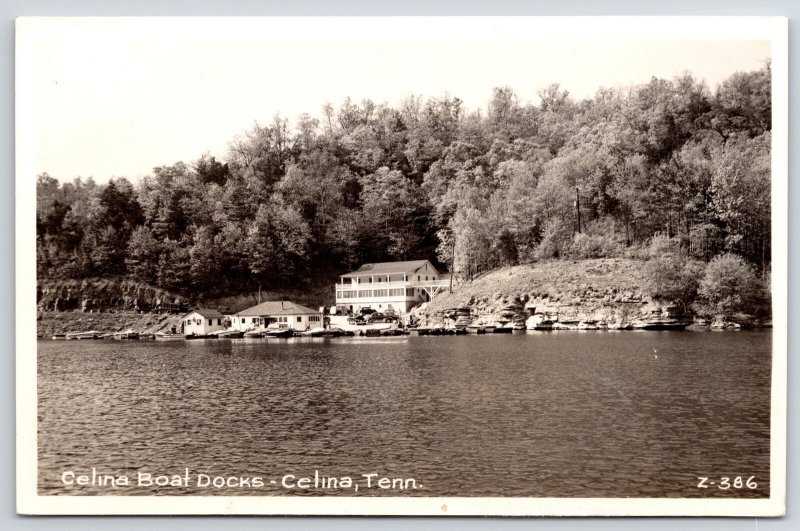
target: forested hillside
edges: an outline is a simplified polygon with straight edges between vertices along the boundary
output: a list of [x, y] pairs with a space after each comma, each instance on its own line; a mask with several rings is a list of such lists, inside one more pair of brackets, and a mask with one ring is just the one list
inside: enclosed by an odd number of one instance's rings
[[396, 106], [368, 101], [323, 106], [319, 119], [306, 114], [291, 122], [279, 115], [233, 138], [223, 161], [209, 155], [152, 169], [152, 175], [134, 183], [120, 176], [104, 186], [80, 177], [63, 184], [45, 173], [37, 177], [38, 279], [122, 276], [180, 294], [215, 296], [323, 282], [366, 261], [431, 258], [463, 280], [492, 267], [553, 258], [659, 257], [652, 271], [653, 292], [687, 289], [680, 279], [692, 276], [694, 288], [715, 255], [757, 276], [770, 270], [770, 66], [757, 71], [736, 73], [713, 90], [689, 74], [628, 88], [599, 88], [593, 98], [577, 101], [557, 84], [538, 90], [538, 101], [523, 105], [510, 88], [495, 88], [485, 110], [468, 110], [454, 95], [428, 99], [410, 97]]

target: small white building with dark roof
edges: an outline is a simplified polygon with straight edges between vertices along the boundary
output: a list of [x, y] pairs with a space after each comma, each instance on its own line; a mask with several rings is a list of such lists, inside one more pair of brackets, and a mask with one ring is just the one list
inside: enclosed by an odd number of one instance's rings
[[225, 317], [219, 311], [210, 309], [198, 309], [188, 314], [182, 319], [183, 329], [183, 334], [190, 335], [204, 336], [224, 328], [224, 321]]
[[340, 282], [336, 284], [336, 304], [357, 313], [364, 307], [383, 312], [390, 309], [400, 313], [405, 313], [415, 306], [428, 301], [449, 283], [449, 279], [444, 279], [429, 259], [408, 261], [373, 263], [364, 264], [356, 270], [340, 276]]
[[274, 323], [283, 324], [290, 328], [301, 330], [322, 326], [322, 317], [319, 311], [288, 301], [267, 301], [241, 311], [228, 317], [231, 321], [231, 328], [241, 331], [245, 331], [260, 328], [265, 328]]

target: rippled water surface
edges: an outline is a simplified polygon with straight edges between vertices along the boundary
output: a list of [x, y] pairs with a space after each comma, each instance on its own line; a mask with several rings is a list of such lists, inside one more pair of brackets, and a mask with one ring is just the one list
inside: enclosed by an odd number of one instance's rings
[[[41, 494], [141, 494], [312, 495], [640, 497], [740, 496], [768, 497], [771, 332], [560, 332], [486, 336], [160, 342], [40, 341], [38, 345], [39, 490]], [[64, 471], [90, 476], [93, 466], [98, 474], [130, 477], [129, 486], [63, 485]], [[241, 485], [199, 488], [193, 483], [200, 472], [212, 477], [262, 477], [263, 488]], [[755, 476], [756, 488], [697, 489], [698, 475], [716, 479]], [[188, 467], [191, 485], [138, 486], [138, 473], [182, 475]], [[414, 480], [417, 488], [365, 488], [363, 473]], [[361, 480], [362, 489], [313, 487], [315, 470], [321, 476]], [[313, 478], [306, 489], [293, 485], [300, 476]], [[280, 485], [289, 474], [291, 489]]]

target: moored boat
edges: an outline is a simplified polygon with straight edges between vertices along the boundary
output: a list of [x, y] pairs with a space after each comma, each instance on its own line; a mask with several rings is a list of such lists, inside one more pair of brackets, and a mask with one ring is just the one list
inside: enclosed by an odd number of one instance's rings
[[157, 341], [186, 340], [186, 336], [182, 334], [173, 333], [167, 332], [168, 333], [160, 332], [154, 334], [154, 339]]
[[93, 331], [79, 332], [73, 332], [65, 334], [65, 338], [68, 340], [79, 340], [96, 339], [100, 339], [103, 335], [101, 332], [94, 330]]
[[335, 327], [327, 328], [319, 327], [311, 330], [309, 334], [313, 337], [339, 337], [343, 334], [343, 330], [339, 328]]
[[239, 330], [229, 329], [225, 329], [227, 330], [223, 330], [212, 332], [212, 336], [213, 335], [220, 339], [229, 339], [242, 338], [245, 333]]
[[645, 330], [683, 330], [690, 324], [687, 322], [674, 319], [649, 319], [642, 321], [636, 321], [632, 323], [632, 328], [636, 329]]
[[140, 334], [130, 328], [129, 330], [117, 332], [111, 335], [112, 338], [118, 340], [135, 340], [140, 338]]
[[290, 328], [281, 328], [279, 329], [268, 329], [265, 333], [264, 331], [263, 337], [282, 338], [286, 338], [293, 337], [296, 333], [294, 329]]
[[66, 334], [61, 333], [59, 334], [54, 334], [52, 337], [53, 340], [66, 340]]

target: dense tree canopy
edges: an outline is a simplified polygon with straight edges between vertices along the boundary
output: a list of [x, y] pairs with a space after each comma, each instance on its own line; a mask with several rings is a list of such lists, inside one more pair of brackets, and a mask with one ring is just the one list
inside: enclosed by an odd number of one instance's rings
[[[430, 258], [464, 278], [500, 265], [546, 258], [612, 256], [646, 248], [656, 235], [678, 243], [662, 266], [654, 269], [654, 294], [675, 297], [674, 285], [687, 274], [687, 264], [734, 252], [758, 272], [768, 271], [770, 260], [770, 148], [771, 137], [770, 66], [757, 71], [735, 73], [714, 91], [689, 74], [625, 89], [600, 88], [593, 97], [577, 102], [558, 84], [539, 89], [537, 104], [523, 104], [508, 86], [494, 89], [485, 111], [469, 112], [458, 98], [448, 95], [426, 100], [411, 96], [396, 106], [347, 100], [337, 109], [326, 104], [319, 119], [304, 113], [293, 126], [279, 115], [265, 125], [258, 123], [231, 141], [224, 163], [205, 153], [195, 161], [154, 168], [151, 175], [134, 184], [121, 177], [99, 186], [91, 178], [62, 183], [44, 173], [37, 178], [38, 273], [41, 278], [125, 275], [179, 292], [199, 294], [227, 293], [328, 279], [365, 261]], [[580, 205], [581, 229], [579, 234], [576, 202]]]

